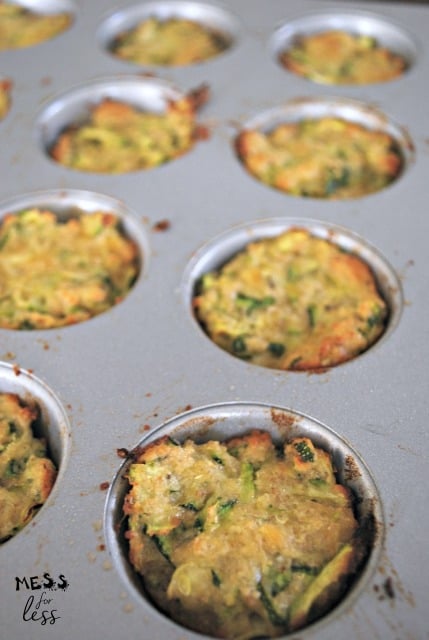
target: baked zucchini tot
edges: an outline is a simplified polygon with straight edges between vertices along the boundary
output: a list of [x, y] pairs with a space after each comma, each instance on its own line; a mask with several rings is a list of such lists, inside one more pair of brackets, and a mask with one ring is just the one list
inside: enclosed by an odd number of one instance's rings
[[35, 12], [23, 6], [0, 1], [0, 51], [29, 47], [51, 39], [58, 35], [70, 27], [72, 20], [70, 14], [64, 13], [52, 14], [54, 13], [45, 14]]
[[56, 478], [56, 470], [54, 464], [47, 455], [46, 445], [42, 439], [35, 437], [32, 427], [39, 416], [36, 406], [24, 405], [16, 394], [0, 393], [0, 542], [4, 542], [23, 528], [31, 519], [39, 507], [43, 505], [50, 493]]
[[142, 577], [145, 590], [160, 609], [184, 626], [214, 637], [244, 640], [259, 637], [276, 637], [305, 626], [333, 607], [342, 595], [364, 557], [364, 549], [349, 490], [337, 482], [329, 454], [318, 448], [307, 437], [297, 437], [281, 446], [276, 446], [267, 432], [256, 430], [227, 441], [211, 441], [200, 444], [188, 439], [182, 445], [168, 437], [162, 438], [137, 453], [127, 472], [130, 489], [124, 501], [130, 562]]
[[162, 20], [155, 17], [149, 17], [138, 24], [132, 29], [119, 35], [113, 43], [111, 50], [114, 55], [124, 60], [143, 65], [168, 66], [184, 66], [203, 62], [216, 56], [225, 50], [229, 44], [228, 39], [220, 33], [216, 32], [197, 22], [186, 18], [173, 18]]
[[98, 212], [70, 217], [62, 223], [52, 211], [34, 208], [7, 215], [0, 226], [0, 327], [8, 329], [50, 329], [84, 321], [107, 310], [123, 299], [133, 285], [139, 271], [138, 252], [136, 245], [122, 233], [119, 219], [111, 213]]
[[367, 84], [384, 82], [392, 80], [402, 75], [407, 68], [407, 63], [403, 57], [378, 44], [374, 37], [350, 33], [340, 30], [329, 30], [323, 32], [299, 37], [291, 47], [280, 54], [279, 59], [282, 65], [290, 71], [318, 83], [338, 85], [349, 84]]
[[247, 170], [256, 178], [266, 184], [294, 196], [333, 199], [357, 198], [383, 189], [398, 177], [403, 167], [403, 157], [398, 143], [386, 132], [369, 129], [355, 122], [347, 121], [337, 117], [326, 117], [318, 119], [305, 119], [301, 121], [281, 124], [269, 131], [245, 129], [236, 138], [236, 149], [239, 158]]
[[169, 102], [164, 113], [145, 112], [130, 104], [107, 98], [92, 108], [89, 121], [81, 125], [67, 127], [60, 135], [49, 152], [55, 161], [72, 169], [89, 172], [117, 174], [152, 168], [170, 161], [190, 151], [196, 141], [203, 132], [196, 122], [196, 111], [206, 100], [208, 96], [207, 88], [203, 87], [174, 102]]
[[10, 106], [10, 97], [12, 85], [11, 81], [4, 79], [0, 79], [0, 120], [2, 120], [7, 114], [9, 110]]
[[198, 282], [193, 303], [196, 317], [210, 338], [219, 346], [235, 356], [258, 365], [285, 370], [315, 370], [335, 366], [352, 358], [370, 347], [382, 334], [386, 325], [388, 310], [386, 303], [378, 291], [375, 279], [368, 265], [357, 256], [342, 249], [330, 241], [313, 235], [306, 229], [292, 228], [277, 236], [252, 242], [217, 270], [206, 273]]

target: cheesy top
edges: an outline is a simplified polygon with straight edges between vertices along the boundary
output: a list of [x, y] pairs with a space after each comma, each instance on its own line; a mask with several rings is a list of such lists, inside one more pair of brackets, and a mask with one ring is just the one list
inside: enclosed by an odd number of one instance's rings
[[56, 477], [56, 471], [53, 463], [47, 455], [45, 443], [40, 439], [34, 436], [32, 426], [38, 417], [38, 412], [35, 406], [24, 405], [16, 395], [4, 393], [0, 395], [0, 543], [14, 535], [29, 521], [36, 511], [46, 500], [50, 492]]
[[67, 325], [83, 321], [105, 311], [118, 302], [127, 294], [138, 274], [138, 258], [136, 245], [122, 234], [118, 218], [111, 213], [99, 212], [80, 215], [61, 222], [53, 212], [46, 210], [28, 209], [19, 213], [6, 215], [0, 228], [0, 326], [9, 329], [45, 329]]
[[206, 90], [196, 90], [178, 101], [168, 103], [165, 113], [144, 112], [133, 106], [113, 99], [105, 99], [92, 108], [89, 121], [80, 126], [69, 126], [60, 136], [50, 151], [51, 156], [59, 163], [79, 171], [119, 174], [155, 167], [179, 157], [191, 149], [199, 135], [199, 130], [195, 120], [195, 111], [206, 97]]
[[227, 48], [228, 43], [226, 38], [201, 24], [192, 20], [183, 18], [172, 18], [165, 20], [160, 20], [155, 17], [151, 17], [142, 21], [134, 28], [120, 35], [115, 41], [112, 47], [112, 52], [122, 59], [143, 65], [170, 66], [183, 66], [202, 62], [214, 57]]
[[8, 80], [0, 80], [0, 120], [4, 118], [7, 114], [9, 110], [10, 106], [10, 100], [11, 82]]
[[345, 578], [354, 572], [361, 551], [356, 537], [357, 522], [354, 516], [349, 491], [336, 480], [330, 456], [305, 437], [298, 437], [277, 448], [268, 433], [256, 430], [224, 442], [212, 441], [200, 444], [188, 439], [181, 445], [166, 437], [146, 447], [129, 467], [128, 478], [131, 488], [125, 499], [124, 512], [128, 517], [129, 560], [143, 577], [145, 589], [160, 608], [183, 625], [215, 637], [236, 638], [275, 637], [303, 626], [334, 605], [341, 591]]
[[70, 15], [65, 13], [57, 14], [45, 14], [34, 12], [22, 6], [0, 2], [0, 51], [4, 50], [28, 47], [33, 46], [50, 39], [56, 36], [68, 28], [71, 24], [72, 19]]
[[305, 229], [293, 228], [275, 237], [252, 242], [217, 271], [208, 272], [201, 278], [194, 301], [196, 316], [212, 340], [219, 346], [239, 358], [267, 367], [286, 370], [308, 370], [334, 366], [350, 359], [368, 348], [383, 333], [388, 313], [386, 303], [378, 292], [374, 277], [369, 267], [357, 256], [344, 250], [327, 240], [314, 236]]
[[378, 44], [375, 38], [365, 35], [358, 35], [339, 30], [331, 30], [299, 37], [294, 45], [280, 54], [280, 62], [289, 70], [297, 74], [319, 83], [330, 84], [368, 84], [389, 81], [403, 74], [407, 66], [406, 62], [403, 57]]
[[396, 141], [386, 132], [369, 129], [357, 123], [334, 117], [326, 117], [318, 119], [305, 119], [301, 121], [281, 124], [267, 132], [249, 129], [242, 131], [236, 141], [237, 153], [247, 170], [255, 177], [268, 185], [295, 196], [334, 199], [361, 197], [384, 188], [399, 176], [403, 164], [402, 153]]

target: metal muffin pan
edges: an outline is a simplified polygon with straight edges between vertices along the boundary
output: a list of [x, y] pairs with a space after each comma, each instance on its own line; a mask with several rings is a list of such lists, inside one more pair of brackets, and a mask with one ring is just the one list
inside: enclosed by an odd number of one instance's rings
[[[199, 115], [210, 136], [181, 158], [151, 170], [111, 176], [72, 171], [50, 160], [45, 151], [58, 127], [63, 126], [63, 106], [73, 115], [82, 108], [67, 98], [79, 87], [90, 102], [92, 90], [107, 79], [118, 86], [137, 68], [106, 53], [103, 38], [110, 37], [108, 18], [127, 10], [126, 2], [76, 0], [75, 20], [68, 31], [42, 46], [0, 54], [0, 73], [14, 83], [11, 109], [0, 125], [2, 143], [0, 199], [2, 213], [29, 197], [40, 203], [46, 197], [55, 210], [63, 213], [69, 199], [89, 213], [102, 203], [125, 214], [130, 235], [139, 239], [144, 269], [129, 295], [113, 309], [81, 324], [48, 331], [0, 331], [1, 389], [33, 390], [36, 379], [42, 385], [41, 404], [52, 408], [45, 413], [50, 444], [61, 470], [51, 497], [27, 528], [0, 547], [2, 636], [73, 639], [79, 636], [112, 639], [125, 635], [172, 640], [206, 637], [179, 627], [152, 608], [136, 589], [117, 539], [113, 537], [111, 513], [123, 463], [117, 453], [206, 412], [235, 427], [237, 416], [273, 408], [298, 415], [339, 458], [350, 450], [362, 471], [362, 488], [371, 492], [383, 526], [364, 576], [349, 597], [319, 623], [288, 637], [302, 639], [427, 638], [426, 594], [429, 586], [425, 533], [429, 524], [425, 502], [428, 450], [426, 385], [429, 350], [424, 320], [429, 314], [425, 267], [429, 229], [426, 188], [428, 166], [425, 88], [429, 70], [429, 8], [407, 4], [348, 2], [313, 0], [286, 3], [237, 0], [204, 3], [234, 18], [234, 46], [204, 65], [156, 71], [159, 82], [183, 93], [207, 82], [212, 96]], [[269, 227], [272, 221], [304, 222], [323, 233], [332, 228], [373, 266], [391, 306], [392, 318], [384, 337], [361, 357], [317, 375], [267, 370], [233, 358], [214, 345], [196, 324], [190, 309], [190, 289], [197, 272], [245, 242], [234, 233], [257, 233], [262, 223]], [[376, 111], [406, 138], [407, 167], [400, 178], [384, 190], [360, 199], [331, 202], [296, 198], [264, 186], [244, 171], [234, 152], [234, 136], [246, 123], [298, 101], [326, 101], [338, 104], [349, 100]], [[406, 74], [393, 82], [357, 87], [322, 87], [280, 69], [273, 54], [273, 33], [306, 17], [327, 14], [363, 13], [375, 23], [394, 24], [404, 35], [413, 62]], [[64, 428], [55, 427], [57, 415]]]

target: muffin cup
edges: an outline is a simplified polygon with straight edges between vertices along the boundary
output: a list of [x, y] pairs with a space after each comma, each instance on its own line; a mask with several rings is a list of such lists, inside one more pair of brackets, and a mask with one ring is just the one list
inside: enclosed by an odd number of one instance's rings
[[[150, 18], [155, 18], [161, 21], [165, 21], [173, 18], [191, 20], [199, 24], [222, 39], [226, 46], [219, 54], [207, 60], [203, 60], [197, 64], [209, 62], [233, 47], [239, 36], [240, 29], [238, 20], [232, 13], [218, 6], [205, 3], [176, 0], [157, 1], [131, 5], [115, 11], [103, 21], [98, 30], [98, 40], [101, 46], [111, 55], [117, 58], [112, 50], [113, 42], [122, 33], [131, 30], [141, 22]], [[128, 64], [138, 64], [138, 63], [122, 60]], [[159, 66], [157, 65], [144, 65], [148, 66]]]
[[[239, 132], [233, 142], [238, 159], [251, 177], [265, 186], [269, 186], [294, 197], [304, 197], [302, 194], [296, 194], [264, 182], [257, 176], [252, 174], [240, 157], [239, 146], [240, 132], [244, 133], [255, 130], [267, 134], [282, 124], [298, 124], [303, 121], [312, 120], [317, 121], [326, 118], [338, 119], [361, 127], [369, 131], [384, 133], [390, 137], [400, 157], [400, 165], [399, 170], [390, 182], [382, 188], [373, 191], [363, 192], [357, 196], [339, 196], [344, 199], [351, 197], [360, 199], [371, 196], [390, 187], [399, 181], [415, 159], [415, 151], [413, 142], [407, 130], [376, 107], [354, 99], [327, 96], [325, 97], [310, 97], [293, 99], [281, 105], [255, 115], [243, 123]], [[305, 198], [320, 198], [310, 193]]]
[[8, 546], [21, 539], [23, 532], [27, 529], [29, 524], [39, 521], [43, 516], [43, 512], [53, 500], [59, 489], [64, 473], [66, 469], [71, 447], [71, 432], [68, 416], [61, 402], [52, 389], [30, 371], [17, 366], [0, 361], [0, 394], [16, 394], [24, 405], [36, 406], [40, 414], [32, 427], [34, 437], [42, 439], [46, 442], [47, 452], [47, 457], [52, 460], [57, 470], [57, 475], [52, 489], [45, 503], [17, 534], [3, 543], [0, 548], [7, 544]]
[[[150, 254], [150, 247], [149, 240], [144, 228], [139, 222], [135, 213], [119, 200], [103, 194], [90, 191], [71, 189], [52, 189], [32, 192], [16, 196], [0, 203], [0, 222], [5, 215], [17, 213], [27, 209], [36, 208], [53, 212], [59, 221], [65, 222], [71, 218], [82, 215], [88, 215], [102, 211], [113, 215], [119, 220], [119, 227], [124, 236], [135, 244], [138, 252], [137, 263], [138, 272], [136, 280], [127, 292], [128, 296], [139, 280], [146, 276], [149, 268]], [[56, 330], [69, 326], [74, 325], [65, 325], [61, 327], [55, 327]], [[110, 312], [111, 306], [102, 313]], [[97, 316], [93, 316], [87, 320], [90, 320]], [[31, 329], [32, 333], [38, 329]]]
[[[411, 70], [419, 56], [420, 48], [414, 37], [407, 29], [383, 16], [370, 12], [350, 10], [332, 11], [326, 10], [311, 14], [307, 14], [285, 23], [276, 29], [269, 40], [268, 49], [275, 62], [282, 66], [279, 60], [281, 54], [291, 48], [300, 37], [313, 35], [333, 30], [338, 31], [343, 31], [352, 35], [363, 36], [376, 39], [377, 44], [402, 57], [406, 65], [405, 73]], [[402, 76], [398, 76], [397, 80]]]
[[275, 237], [290, 229], [301, 228], [308, 230], [314, 236], [331, 242], [344, 251], [353, 253], [369, 266], [374, 276], [378, 289], [388, 308], [388, 317], [386, 327], [380, 338], [364, 352], [340, 366], [345, 366], [374, 348], [378, 348], [391, 334], [399, 322], [403, 307], [403, 295], [400, 280], [391, 266], [378, 250], [357, 234], [343, 227], [322, 221], [286, 217], [260, 220], [238, 226], [226, 231], [200, 247], [193, 255], [184, 272], [181, 285], [182, 299], [192, 319], [199, 329], [203, 330], [194, 315], [192, 302], [198, 282], [205, 273], [216, 270], [242, 250], [251, 242]]
[[[243, 435], [253, 429], [257, 429], [268, 432], [277, 444], [302, 436], [309, 437], [315, 445], [327, 451], [332, 458], [339, 482], [347, 486], [352, 491], [358, 524], [365, 529], [368, 551], [366, 562], [343, 599], [330, 613], [309, 626], [316, 631], [319, 625], [327, 623], [330, 619], [340, 616], [359, 595], [364, 588], [378, 563], [383, 542], [384, 518], [379, 495], [373, 479], [363, 460], [341, 436], [311, 417], [287, 408], [255, 402], [228, 402], [201, 407], [179, 415], [156, 428], [136, 445], [136, 451], [163, 436], [168, 436], [179, 442], [189, 438], [201, 443], [210, 440], [223, 440]], [[106, 501], [104, 518], [105, 534], [110, 553], [116, 570], [127, 587], [145, 611], [154, 608], [146, 595], [142, 580], [128, 561], [128, 547], [125, 536], [126, 522], [122, 509], [129, 486], [125, 476], [133, 457], [133, 451], [129, 451], [111, 484]], [[179, 633], [181, 627], [171, 621]]]

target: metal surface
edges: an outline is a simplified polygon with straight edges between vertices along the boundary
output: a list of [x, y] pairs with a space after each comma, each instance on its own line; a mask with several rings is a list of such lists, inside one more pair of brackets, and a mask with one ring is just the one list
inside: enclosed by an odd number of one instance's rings
[[[381, 500], [385, 526], [384, 544], [370, 574], [356, 595], [323, 622], [290, 637], [326, 639], [428, 639], [427, 593], [429, 586], [426, 495], [428, 444], [427, 362], [429, 358], [427, 264], [427, 178], [429, 165], [426, 92], [429, 70], [429, 8], [409, 3], [348, 3], [303, 0], [299, 2], [232, 0], [219, 6], [232, 15], [236, 42], [230, 50], [205, 64], [175, 69], [141, 68], [116, 59], [103, 48], [104, 21], [130, 5], [124, 2], [82, 0], [76, 3], [75, 22], [66, 33], [37, 47], [0, 53], [0, 74], [13, 80], [12, 109], [0, 124], [1, 154], [0, 210], [3, 214], [15, 200], [37, 191], [60, 190], [62, 198], [73, 198], [76, 189], [82, 202], [100, 200], [131, 214], [130, 233], [138, 236], [145, 267], [133, 290], [120, 305], [88, 322], [58, 330], [20, 332], [0, 330], [0, 360], [11, 365], [0, 369], [0, 389], [22, 388], [37, 396], [41, 385], [41, 402], [53, 407], [45, 414], [61, 471], [51, 498], [28, 527], [0, 547], [0, 639], [18, 639], [139, 637], [149, 640], [180, 640], [203, 637], [178, 627], [146, 605], [125, 579], [105, 526], [106, 487], [114, 482], [121, 464], [117, 449], [134, 447], [145, 435], [186, 409], [226, 403], [258, 403], [285, 407], [333, 430], [368, 468]], [[374, 254], [401, 281], [403, 297], [391, 299], [400, 309], [385, 338], [356, 360], [317, 375], [278, 372], [247, 364], [216, 348], [195, 323], [189, 305], [189, 279], [204, 246], [239, 226], [279, 218], [307, 221], [317, 226], [334, 225], [361, 239], [369, 261]], [[234, 155], [233, 139], [242, 124], [298, 98], [351, 98], [375, 108], [406, 131], [413, 143], [413, 153], [401, 178], [387, 189], [360, 199], [330, 202], [289, 196], [260, 184], [245, 171]], [[159, 168], [117, 176], [87, 174], [63, 168], [45, 155], [43, 134], [52, 124], [44, 119], [51, 105], [76, 87], [150, 72], [184, 92], [207, 82], [212, 97], [199, 116], [211, 134], [186, 155]], [[319, 12], [341, 12], [367, 14], [369, 22], [385, 20], [403, 33], [414, 63], [402, 78], [378, 85], [337, 87], [319, 86], [284, 71], [273, 58], [273, 36], [285, 24]], [[56, 611], [47, 619], [41, 611]]]

